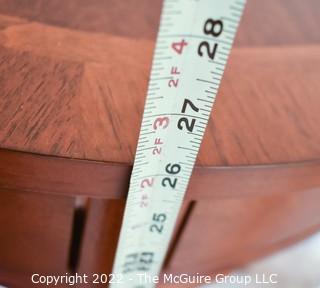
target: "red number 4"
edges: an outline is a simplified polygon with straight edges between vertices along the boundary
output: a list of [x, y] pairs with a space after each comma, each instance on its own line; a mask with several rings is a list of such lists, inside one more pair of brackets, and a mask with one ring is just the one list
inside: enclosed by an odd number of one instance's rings
[[184, 47], [188, 45], [188, 44], [183, 38], [181, 42], [173, 42], [171, 46], [173, 49], [174, 50], [179, 54], [182, 54]]

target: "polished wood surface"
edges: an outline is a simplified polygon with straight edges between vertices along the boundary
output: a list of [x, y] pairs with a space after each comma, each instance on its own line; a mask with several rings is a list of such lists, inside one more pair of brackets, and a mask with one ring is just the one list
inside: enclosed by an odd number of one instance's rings
[[23, 287], [16, 284], [17, 278], [26, 279], [26, 287], [32, 273], [43, 273], [62, 274], [68, 270], [68, 260], [70, 244], [71, 227], [73, 214], [74, 202], [72, 198], [68, 197], [48, 195], [42, 195], [31, 193], [23, 193], [11, 190], [1, 189], [0, 200], [1, 205], [0, 220], [0, 284], [7, 284], [11, 287]]
[[220, 199], [213, 201], [199, 201], [196, 205], [182, 236], [169, 264], [167, 269], [176, 273], [196, 273], [199, 269], [205, 274], [218, 273], [222, 271], [231, 271], [236, 267], [240, 267], [256, 258], [284, 247], [319, 230], [320, 226], [319, 206], [320, 196], [320, 188], [299, 193], [295, 193], [279, 195], [261, 196], [246, 198]]
[[[84, 196], [97, 199], [124, 199], [127, 194], [131, 170], [131, 166], [119, 164], [54, 157], [0, 149], [0, 192], [3, 188], [9, 191], [31, 192], [41, 195], [52, 195], [73, 197], [78, 196]], [[221, 198], [248, 198], [256, 196], [260, 196], [298, 192], [302, 193], [320, 187], [320, 159], [316, 160], [288, 164], [264, 165], [202, 167], [195, 167], [185, 199], [189, 201], [196, 200], [215, 200]]]
[[121, 226], [121, 222], [125, 204], [124, 200], [99, 200], [90, 200], [89, 214], [87, 219], [86, 228], [81, 254], [81, 258], [78, 269], [79, 273], [111, 273], [112, 267], [115, 254], [115, 251]]
[[[0, 204], [0, 282], [11, 287], [29, 287], [30, 274], [35, 270], [48, 274], [56, 273], [60, 274], [72, 271], [106, 273], [110, 272], [116, 246], [141, 119], [161, 6], [161, 0], [100, 1], [70, 0], [0, 0]], [[320, 2], [316, 0], [274, 0], [262, 1], [248, 0], [247, 5], [210, 121], [170, 247], [164, 271], [212, 274], [222, 271], [228, 271], [306, 237], [320, 228], [319, 210], [320, 206], [320, 113], [320, 81]], [[82, 233], [74, 231], [76, 215], [75, 198], [80, 195], [89, 199], [82, 211], [86, 217]], [[70, 267], [70, 251], [75, 248], [72, 239], [79, 233], [80, 249], [74, 251], [77, 259], [75, 267]]]
[[[34, 1], [34, 7], [28, 3], [18, 5], [11, 1], [0, 9], [2, 28], [0, 32], [1, 65], [0, 108], [3, 112], [0, 119], [0, 147], [58, 156], [124, 163], [132, 163], [141, 119], [159, 14], [159, 0], [156, 5], [146, 1], [136, 6], [135, 15], [129, 17], [128, 22], [116, 21], [115, 17], [128, 14], [130, 4], [115, 4], [111, 1], [97, 1], [95, 5], [63, 5], [63, 13], [53, 13], [60, 6], [58, 1], [51, 1], [49, 7], [42, 1]], [[205, 135], [198, 160], [199, 165], [238, 165], [300, 161], [320, 157], [318, 126], [320, 122], [317, 93], [320, 57], [318, 23], [319, 2], [310, 0], [305, 2], [283, 0], [279, 1], [264, 1], [258, 5], [255, 1], [249, 1], [237, 39], [238, 46], [250, 48], [235, 48], [232, 53], [218, 97], [214, 112]], [[119, 24], [111, 25], [102, 21], [99, 26], [101, 11], [105, 11], [104, 18]], [[145, 13], [153, 15], [151, 23]], [[88, 21], [84, 24], [83, 17], [88, 17]], [[73, 9], [78, 12], [71, 17]]]

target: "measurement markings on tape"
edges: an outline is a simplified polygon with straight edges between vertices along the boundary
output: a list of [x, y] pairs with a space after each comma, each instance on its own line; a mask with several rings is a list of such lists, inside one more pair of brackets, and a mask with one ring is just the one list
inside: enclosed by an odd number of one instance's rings
[[142, 283], [139, 274], [146, 273], [152, 277], [157, 276], [160, 272], [177, 217], [194, 165], [208, 120], [214, 103], [236, 31], [246, 0], [164, 0], [163, 8], [153, 61], [147, 96], [134, 165], [131, 177], [129, 191], [113, 270], [114, 278], [110, 287], [141, 288], [155, 287], [155, 283]]

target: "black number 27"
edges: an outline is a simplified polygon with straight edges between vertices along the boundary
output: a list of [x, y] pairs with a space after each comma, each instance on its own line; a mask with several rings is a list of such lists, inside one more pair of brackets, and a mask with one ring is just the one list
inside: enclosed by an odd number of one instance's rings
[[[183, 130], [184, 128], [184, 127], [190, 132], [192, 132], [194, 128], [196, 121], [196, 119], [192, 118], [190, 122], [189, 121], [190, 119], [186, 117], [181, 117], [179, 120], [177, 125], [178, 129]], [[196, 112], [199, 112], [199, 108], [196, 107], [190, 100], [186, 99], [185, 99], [183, 104], [181, 112], [184, 113], [186, 113], [187, 106], [189, 105], [192, 110]]]

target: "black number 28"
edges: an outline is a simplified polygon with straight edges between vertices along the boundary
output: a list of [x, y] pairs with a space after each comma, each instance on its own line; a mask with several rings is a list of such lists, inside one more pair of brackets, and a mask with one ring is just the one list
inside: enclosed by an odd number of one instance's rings
[[[204, 34], [208, 35], [212, 35], [213, 37], [217, 37], [222, 33], [223, 29], [223, 22], [220, 20], [218, 20], [209, 19], [205, 22], [203, 32], [204, 30]], [[208, 57], [213, 60], [215, 56], [218, 46], [217, 42], [214, 44], [212, 48], [211, 48], [209, 43], [207, 41], [203, 41], [199, 44], [198, 51], [198, 55], [202, 57], [204, 54], [203, 50], [207, 53]]]

